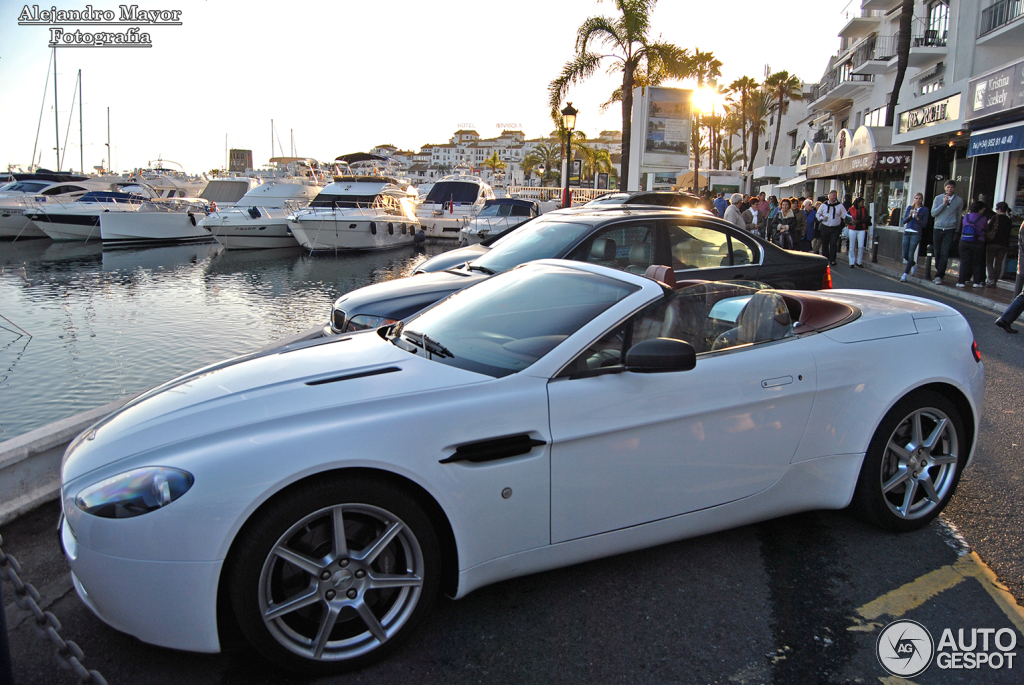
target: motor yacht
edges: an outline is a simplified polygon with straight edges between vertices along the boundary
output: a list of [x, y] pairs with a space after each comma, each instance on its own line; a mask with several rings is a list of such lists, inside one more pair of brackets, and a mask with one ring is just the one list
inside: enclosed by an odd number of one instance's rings
[[259, 179], [240, 177], [211, 179], [198, 197], [172, 198], [152, 198], [142, 204], [137, 211], [130, 213], [105, 213], [100, 216], [100, 233], [105, 247], [116, 247], [210, 241], [214, 238], [206, 229], [199, 225], [209, 214], [232, 206], [260, 183]]
[[133, 213], [138, 211], [142, 204], [153, 197], [153, 191], [146, 186], [137, 183], [124, 182], [114, 184], [111, 191], [90, 191], [69, 202], [46, 202], [26, 211], [25, 215], [34, 225], [55, 241], [85, 241], [101, 239], [100, 216], [106, 214]]
[[44, 203], [69, 203], [90, 191], [110, 190], [113, 183], [122, 179], [111, 177], [103, 177], [41, 171], [34, 173], [14, 173], [12, 181], [0, 187], [0, 238], [24, 239], [29, 238], [44, 238], [48, 236], [26, 216], [26, 212], [37, 208]]
[[458, 239], [460, 232], [484, 206], [487, 200], [495, 199], [493, 189], [478, 176], [468, 174], [461, 171], [455, 174], [447, 175], [433, 185], [417, 209], [416, 213], [427, 237]]
[[315, 178], [292, 177], [268, 181], [252, 189], [230, 208], [220, 209], [199, 222], [200, 227], [210, 233], [225, 249], [256, 249], [294, 247], [299, 244], [289, 229], [288, 216], [304, 208], [315, 198], [322, 188]]
[[396, 170], [394, 162], [390, 158], [364, 153], [356, 153], [340, 157], [335, 161], [345, 165], [345, 173], [335, 177], [334, 182], [323, 189], [307, 208], [298, 211], [287, 218], [291, 232], [299, 243], [311, 251], [330, 250], [379, 250], [413, 244], [419, 225], [416, 214], [417, 192], [408, 181], [387, 172]]

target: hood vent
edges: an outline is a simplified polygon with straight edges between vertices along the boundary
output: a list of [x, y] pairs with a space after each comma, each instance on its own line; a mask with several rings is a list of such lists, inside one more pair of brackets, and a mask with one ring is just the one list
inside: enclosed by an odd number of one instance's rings
[[401, 371], [401, 367], [387, 367], [368, 371], [354, 373], [312, 381], [306, 382], [307, 386], [314, 386], [373, 376], [381, 375]]

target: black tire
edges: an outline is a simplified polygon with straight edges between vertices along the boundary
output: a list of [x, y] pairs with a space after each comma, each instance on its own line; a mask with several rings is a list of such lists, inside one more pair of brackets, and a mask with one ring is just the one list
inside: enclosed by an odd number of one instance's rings
[[[258, 513], [246, 526], [229, 562], [229, 571], [225, 576], [233, 612], [243, 635], [256, 651], [286, 669], [318, 676], [357, 669], [381, 658], [397, 647], [429, 612], [439, 591], [441, 564], [439, 547], [432, 523], [412, 496], [401, 490], [368, 478], [333, 478], [296, 487]], [[334, 522], [341, 515], [345, 548], [340, 552], [333, 536]], [[285, 606], [298, 599], [296, 609]], [[337, 621], [325, 631], [332, 617]], [[387, 587], [378, 587], [384, 582], [395, 583]], [[376, 554], [362, 559], [377, 547]]]
[[[901, 532], [916, 530], [928, 524], [943, 510], [954, 493], [969, 451], [962, 420], [955, 405], [941, 394], [928, 390], [918, 390], [904, 397], [888, 412], [879, 425], [869, 445], [857, 483], [851, 508], [856, 515], [887, 530]], [[913, 436], [915, 417], [919, 423], [920, 441]], [[935, 438], [930, 448], [928, 438]]]

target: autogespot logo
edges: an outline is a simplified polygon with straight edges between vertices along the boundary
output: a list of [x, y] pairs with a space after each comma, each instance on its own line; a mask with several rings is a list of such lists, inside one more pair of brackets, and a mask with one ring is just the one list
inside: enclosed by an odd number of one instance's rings
[[922, 624], [909, 620], [900, 620], [889, 624], [881, 631], [876, 646], [877, 657], [882, 667], [892, 675], [906, 678], [916, 676], [925, 671], [931, 663], [934, 653], [934, 642], [928, 630]]

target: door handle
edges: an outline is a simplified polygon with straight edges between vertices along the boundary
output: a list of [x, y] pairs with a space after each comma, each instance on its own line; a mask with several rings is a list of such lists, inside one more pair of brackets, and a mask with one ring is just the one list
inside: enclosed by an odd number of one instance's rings
[[762, 380], [761, 383], [762, 388], [768, 388], [781, 386], [791, 384], [793, 383], [793, 377], [788, 375], [786, 376], [778, 377], [770, 379]]

